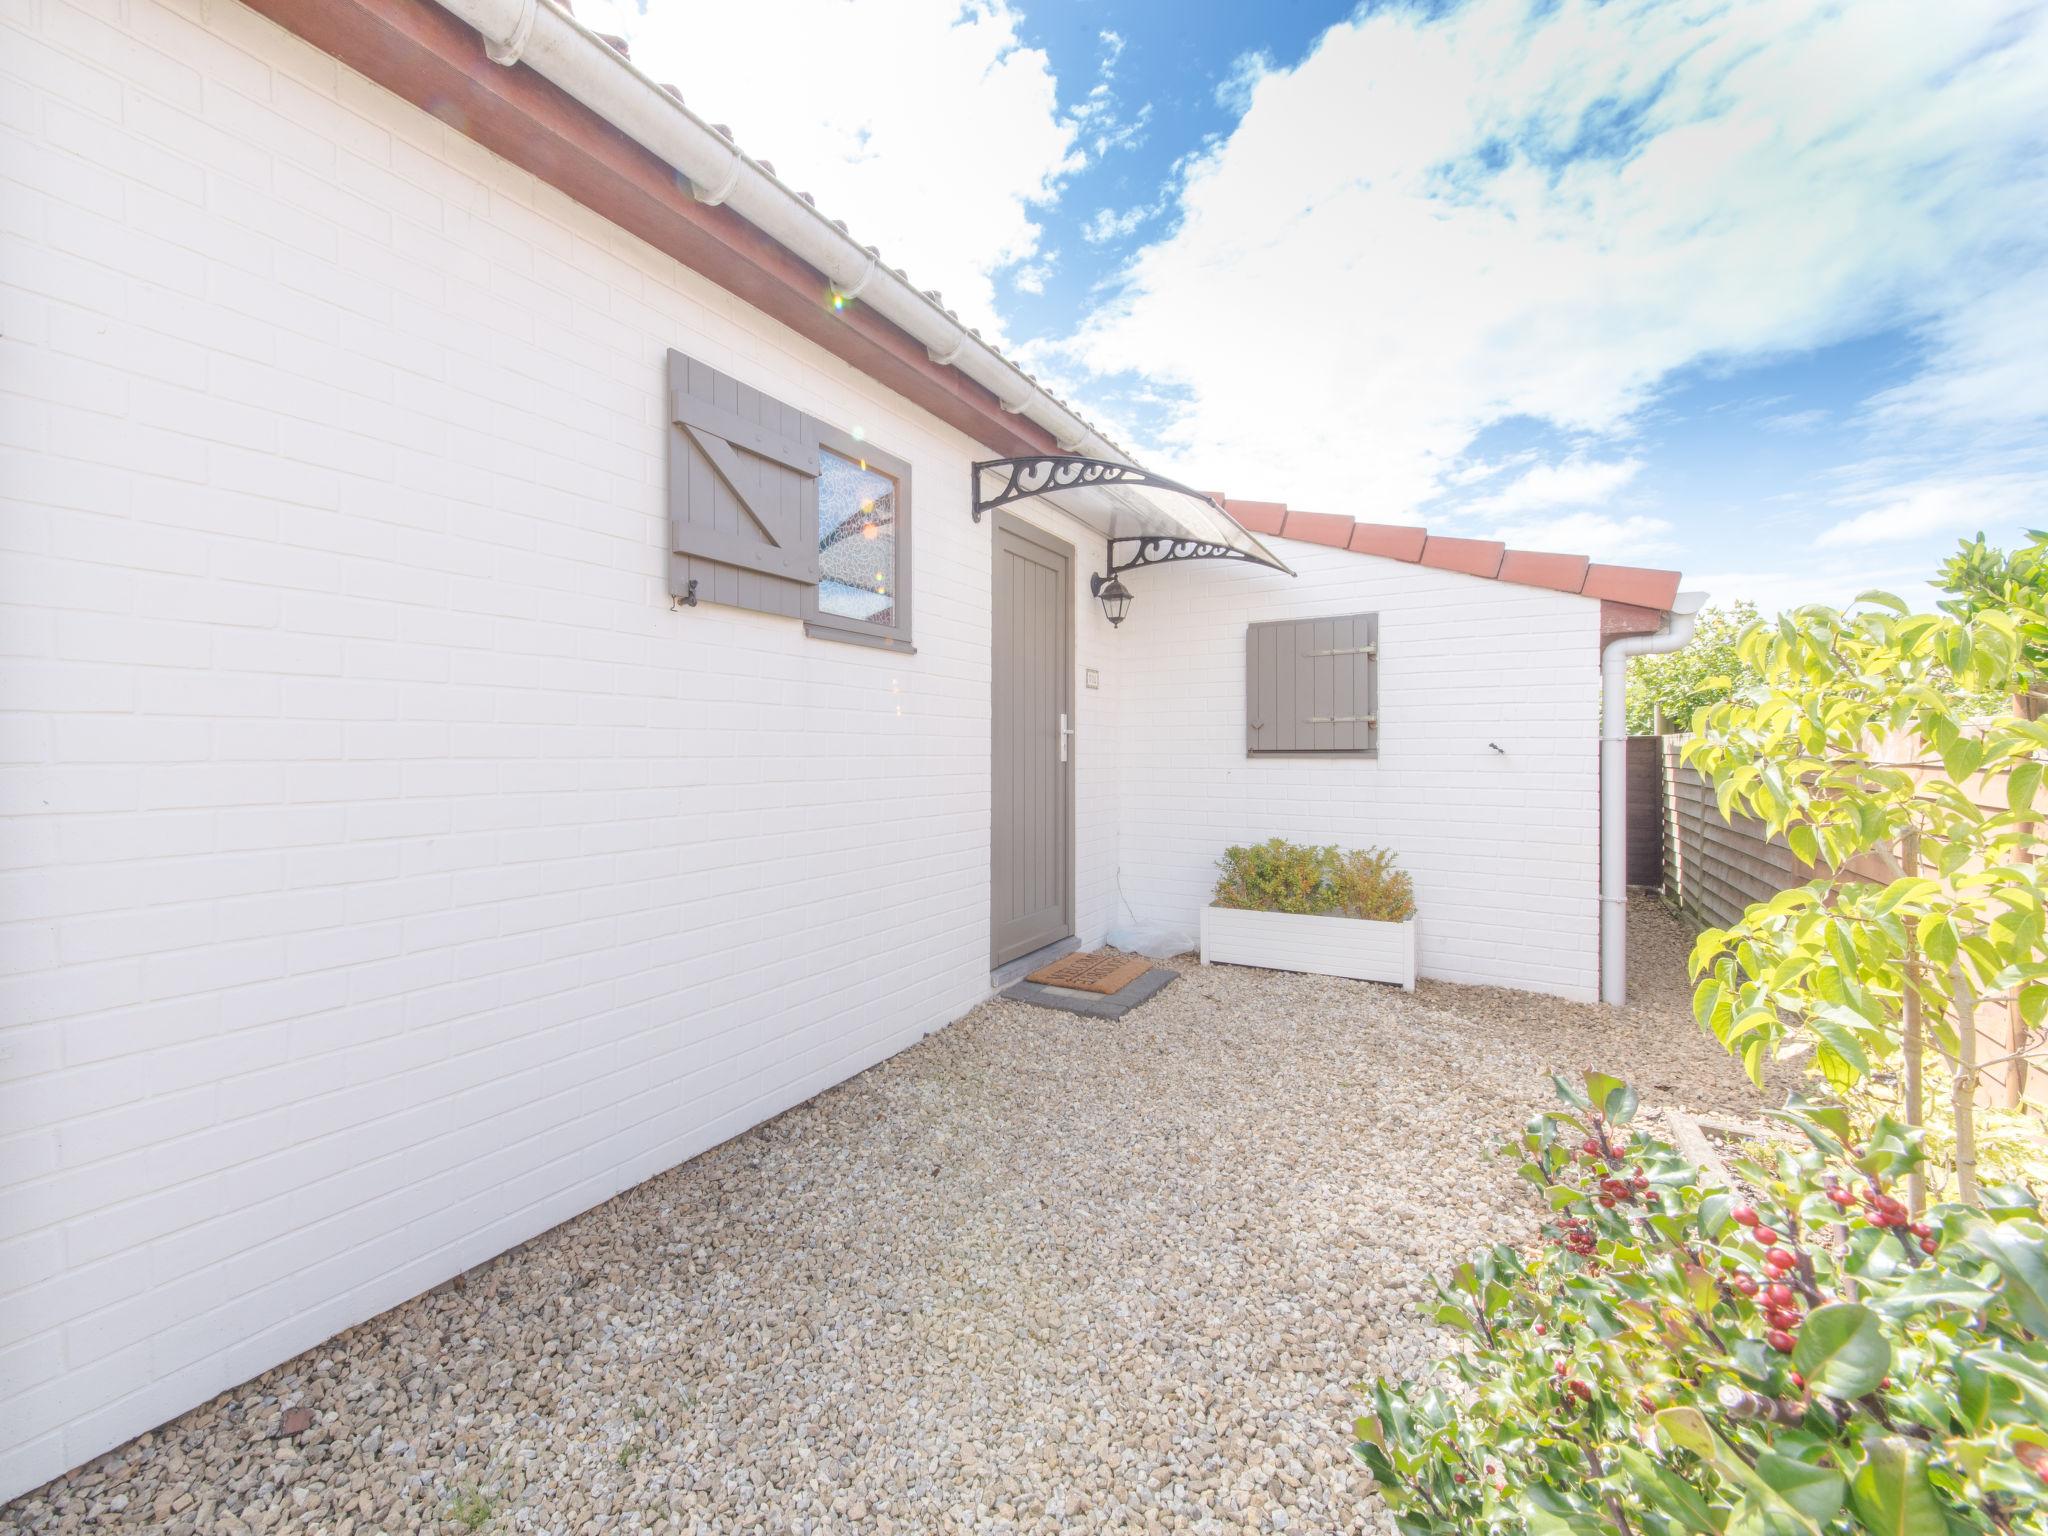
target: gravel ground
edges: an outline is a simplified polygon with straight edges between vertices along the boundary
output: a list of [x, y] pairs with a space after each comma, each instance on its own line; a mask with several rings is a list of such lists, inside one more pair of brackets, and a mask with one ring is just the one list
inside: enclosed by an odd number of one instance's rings
[[1634, 912], [1636, 1004], [1619, 1012], [1499, 990], [1424, 983], [1414, 996], [1367, 984], [1179, 962], [1184, 977], [1117, 1025], [996, 1001], [878, 1068], [560, 1227], [450, 1287], [392, 1310], [0, 1511], [0, 1531], [304, 1532], [767, 1532], [1378, 1531], [1389, 1527], [1347, 1457], [1355, 1380], [1424, 1371], [1446, 1344], [1414, 1314], [1431, 1275], [1483, 1241], [1533, 1231], [1534, 1212], [1489, 1150], [1549, 1097], [1544, 1073], [1596, 1066], [1630, 1075], [1647, 1100], [1730, 1113], [1757, 1102], [1733, 1064], [1686, 1014], [1679, 927], [1646, 901]]

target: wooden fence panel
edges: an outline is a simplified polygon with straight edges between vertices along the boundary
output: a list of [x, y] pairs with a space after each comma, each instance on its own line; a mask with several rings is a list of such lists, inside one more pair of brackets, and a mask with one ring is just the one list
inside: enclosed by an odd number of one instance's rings
[[1707, 926], [1725, 927], [1737, 920], [1748, 906], [1815, 877], [1815, 871], [1797, 858], [1782, 838], [1767, 837], [1761, 824], [1743, 816], [1732, 824], [1721, 817], [1710, 789], [1695, 770], [1680, 761], [1681, 736], [1659, 737], [1663, 772], [1661, 791], [1665, 820], [1663, 846], [1663, 888], [1684, 914]]
[[1663, 885], [1664, 836], [1662, 739], [1654, 736], [1633, 736], [1626, 742], [1627, 882], [1630, 886], [1655, 889]]

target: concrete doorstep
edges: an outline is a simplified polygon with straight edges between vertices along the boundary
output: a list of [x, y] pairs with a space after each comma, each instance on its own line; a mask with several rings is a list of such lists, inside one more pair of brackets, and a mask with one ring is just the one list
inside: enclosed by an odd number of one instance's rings
[[1114, 1020], [1154, 996], [1176, 978], [1178, 973], [1169, 968], [1155, 966], [1116, 993], [1107, 994], [1021, 981], [1002, 990], [999, 995], [1006, 999], [1085, 1016]]

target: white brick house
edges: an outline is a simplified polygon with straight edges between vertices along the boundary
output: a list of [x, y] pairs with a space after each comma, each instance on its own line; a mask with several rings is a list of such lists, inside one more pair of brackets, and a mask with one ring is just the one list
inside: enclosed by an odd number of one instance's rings
[[[820, 272], [644, 141], [696, 124], [549, 5], [387, 0], [28, 0], [0, 9], [0, 503], [5, 513], [0, 1061], [0, 1497], [11, 1496], [811, 1095], [954, 1020], [991, 993], [997, 656], [998, 519], [973, 517], [976, 461], [1101, 446], [1071, 414], [969, 336], [919, 335], [882, 312], [915, 292], [885, 270]], [[1071, 554], [1062, 685], [1072, 693], [1064, 927], [1090, 945], [1121, 917], [1191, 924], [1224, 844], [1272, 835], [1394, 847], [1418, 883], [1423, 974], [1591, 998], [1600, 994], [1602, 645], [1664, 626], [1677, 578], [1239, 502], [1228, 509], [1298, 575], [1227, 560], [1135, 571], [1131, 618], [1113, 630], [1089, 589], [1104, 537], [1045, 500], [1008, 509]], [[908, 644], [847, 644], [797, 615], [677, 595], [671, 351], [904, 465]], [[1247, 755], [1246, 624], [1358, 612], [1379, 615], [1377, 754]], [[795, 199], [735, 154], [758, 198]], [[519, 24], [481, 37], [466, 22], [501, 9]], [[562, 85], [623, 104], [614, 123]]]

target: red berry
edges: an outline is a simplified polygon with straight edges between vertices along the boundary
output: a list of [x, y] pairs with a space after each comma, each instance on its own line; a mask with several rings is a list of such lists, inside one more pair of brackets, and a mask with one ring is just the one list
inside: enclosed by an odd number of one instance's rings
[[1786, 1249], [1773, 1247], [1764, 1255], [1764, 1263], [1769, 1267], [1782, 1272], [1796, 1268], [1797, 1261], [1794, 1255]]
[[1789, 1373], [1789, 1380], [1795, 1389], [1804, 1391], [1806, 1383], [1801, 1373], [1793, 1371]]
[[1547, 1326], [1541, 1322], [1537, 1322], [1532, 1329], [1537, 1336], [1544, 1336], [1547, 1332]]
[[1732, 1213], [1734, 1220], [1745, 1226], [1755, 1226], [1761, 1219], [1753, 1206], [1745, 1204], [1735, 1207]]
[[1932, 1237], [1932, 1229], [1925, 1223], [1915, 1222], [1910, 1225], [1909, 1230], [1914, 1237], [1924, 1239]]
[[1919, 1245], [1924, 1254], [1933, 1255], [1938, 1252], [1939, 1244], [1933, 1237], [1924, 1237], [1919, 1240]]
[[1588, 1138], [1582, 1142], [1580, 1150], [1586, 1156], [1590, 1158], [1601, 1156], [1601, 1148], [1596, 1140]]
[[1781, 1329], [1773, 1329], [1767, 1333], [1766, 1340], [1771, 1348], [1781, 1353], [1791, 1353], [1796, 1345], [1792, 1334]]
[[1755, 1297], [1759, 1289], [1759, 1284], [1755, 1278], [1747, 1274], [1737, 1275], [1733, 1282], [1734, 1286], [1739, 1292], [1748, 1297]]
[[1584, 1380], [1574, 1379], [1567, 1384], [1570, 1392], [1582, 1401], [1591, 1401], [1594, 1395], [1592, 1388]]
[[1765, 1246], [1769, 1246], [1777, 1242], [1778, 1234], [1774, 1229], [1765, 1225], [1758, 1225], [1753, 1232], [1753, 1236], [1758, 1243]]
[[1796, 1294], [1791, 1286], [1780, 1282], [1773, 1282], [1765, 1290], [1766, 1299], [1770, 1304], [1781, 1307], [1791, 1305], [1796, 1299]]
[[1461, 1470], [1459, 1471], [1454, 1471], [1454, 1482], [1463, 1485], [1467, 1480], [1467, 1474]]

